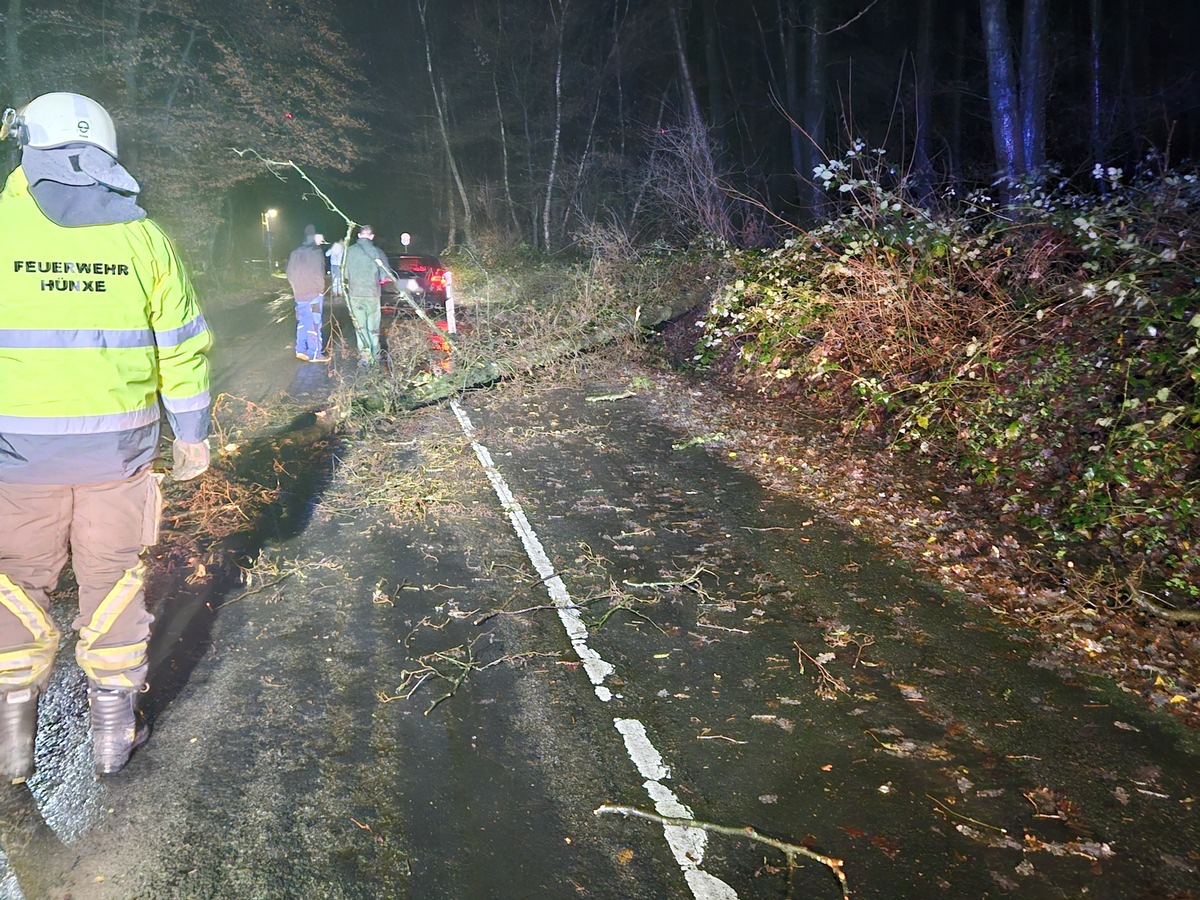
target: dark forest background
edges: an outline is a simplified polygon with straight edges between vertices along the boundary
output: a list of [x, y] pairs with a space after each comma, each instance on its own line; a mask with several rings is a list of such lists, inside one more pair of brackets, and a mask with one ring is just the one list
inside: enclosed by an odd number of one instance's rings
[[485, 244], [567, 250], [599, 224], [640, 243], [684, 244], [704, 234], [744, 247], [772, 243], [785, 223], [807, 224], [824, 216], [828, 193], [813, 170], [862, 143], [866, 152], [886, 151], [884, 173], [918, 202], [929, 206], [992, 184], [1000, 191], [1051, 176], [1099, 192], [1107, 182], [1095, 174], [1117, 167], [1127, 174], [1189, 163], [1199, 139], [1200, 4], [1186, 0], [764, 0], [289, 0], [4, 0], [3, 98], [13, 106], [49, 90], [80, 90], [108, 106], [119, 126], [123, 158], [144, 183], [148, 208], [169, 226], [199, 268], [220, 268], [241, 257], [265, 205], [301, 204], [306, 185], [293, 176], [284, 184], [244, 149], [301, 166], [354, 220], [374, 222], [386, 243], [407, 229], [431, 250]]

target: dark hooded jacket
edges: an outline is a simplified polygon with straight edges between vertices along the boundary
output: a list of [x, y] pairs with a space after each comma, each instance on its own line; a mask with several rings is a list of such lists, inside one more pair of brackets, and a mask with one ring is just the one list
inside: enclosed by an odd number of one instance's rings
[[326, 259], [324, 253], [316, 242], [314, 226], [308, 226], [305, 230], [304, 243], [291, 252], [286, 267], [286, 275], [296, 298], [301, 300], [316, 297], [324, 293], [326, 286], [325, 267]]

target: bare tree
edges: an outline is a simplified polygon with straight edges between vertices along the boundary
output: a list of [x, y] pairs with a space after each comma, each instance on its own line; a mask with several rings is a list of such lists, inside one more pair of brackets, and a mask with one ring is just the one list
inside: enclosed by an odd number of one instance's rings
[[721, 191], [707, 124], [701, 112], [690, 70], [681, 26], [679, 9], [676, 5], [670, 13], [670, 25], [674, 41], [684, 109], [684, 127], [680, 133], [683, 143], [676, 142], [676, 155], [684, 161], [692, 183], [687, 186], [687, 195], [691, 197], [693, 209], [699, 214], [703, 227], [711, 234], [727, 241], [733, 238], [728, 206]]
[[[418, 0], [417, 5], [424, 41], [426, 68], [432, 93], [438, 128], [449, 172], [458, 195], [463, 214], [462, 230], [468, 247], [473, 243], [473, 225], [471, 205], [454, 152], [447, 123], [447, 103], [444, 85], [440, 85], [434, 74], [430, 39], [426, 15], [427, 0]], [[451, 251], [456, 248], [457, 228], [450, 228], [447, 249]]]
[[562, 136], [563, 114], [562, 77], [566, 14], [570, 0], [549, 0], [551, 14], [555, 21], [556, 39], [556, 60], [554, 78], [554, 95], [555, 99], [552, 148], [549, 161], [542, 221], [543, 229], [543, 245], [546, 250], [551, 250], [551, 214]]

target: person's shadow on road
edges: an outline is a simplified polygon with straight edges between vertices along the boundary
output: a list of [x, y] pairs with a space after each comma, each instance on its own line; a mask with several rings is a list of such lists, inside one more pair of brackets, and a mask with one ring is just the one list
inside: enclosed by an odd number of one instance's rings
[[[209, 490], [206, 517], [221, 516], [221, 520], [187, 518], [188, 532], [169, 533], [173, 509], [186, 510], [193, 483], [167, 483], [166, 539], [150, 551], [146, 604], [155, 618], [149, 649], [149, 689], [139, 705], [151, 724], [187, 683], [198, 662], [210, 651], [213, 625], [222, 606], [235, 600], [245, 588], [243, 577], [269, 543], [281, 543], [302, 533], [332, 477], [341, 444], [327, 416], [310, 412], [299, 415], [283, 429], [242, 445], [236, 454], [215, 462], [213, 471], [202, 476], [218, 484], [200, 486]], [[226, 491], [230, 502], [213, 507], [213, 491]], [[315, 370], [324, 380], [327, 367], [302, 363], [302, 370]]]

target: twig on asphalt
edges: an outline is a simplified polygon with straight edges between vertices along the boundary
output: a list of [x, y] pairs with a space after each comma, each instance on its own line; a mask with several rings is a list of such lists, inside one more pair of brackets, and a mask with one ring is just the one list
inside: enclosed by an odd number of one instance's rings
[[605, 803], [594, 810], [594, 814], [612, 813], [646, 819], [663, 825], [684, 828], [694, 828], [728, 836], [741, 837], [769, 846], [781, 852], [786, 856], [789, 868], [795, 868], [797, 857], [806, 857], [822, 864], [829, 868], [838, 880], [844, 900], [849, 900], [849, 891], [843, 867], [844, 860], [820, 854], [805, 847], [779, 840], [762, 834], [750, 826], [734, 827], [698, 820], [662, 816], [632, 807], [616, 805]]
[[638, 598], [626, 596], [619, 591], [608, 595], [617, 601], [598, 619], [591, 625], [595, 630], [603, 627], [611, 616], [620, 610], [624, 610], [646, 621], [661, 633], [667, 634], [666, 630], [645, 614], [633, 608], [633, 604], [639, 602], [647, 602]]
[[744, 745], [748, 743], [747, 741], [737, 739], [721, 734], [702, 734], [697, 736], [697, 740], [722, 740], [733, 744]]
[[1002, 834], [1009, 834], [1005, 828], [989, 824], [961, 814], [957, 812], [935, 797], [926, 793], [927, 798], [933, 802], [944, 812], [952, 816], [981, 827], [997, 831]]
[[688, 588], [703, 598], [709, 598], [701, 583], [700, 576], [705, 574], [715, 577], [713, 572], [704, 566], [698, 566], [694, 571], [677, 581], [639, 582], [624, 581], [621, 583], [627, 587], [638, 589], [667, 590], [674, 588]]
[[743, 634], [750, 634], [748, 630], [729, 627], [712, 624], [704, 621], [697, 621], [697, 627], [704, 627], [729, 632]]
[[438, 679], [448, 683], [450, 687], [426, 708], [423, 714], [427, 716], [444, 701], [452, 698], [471, 673], [483, 671], [504, 662], [519, 664], [536, 657], [558, 657], [558, 652], [531, 652], [505, 655], [486, 663], [481, 663], [474, 653], [474, 643], [487, 637], [481, 634], [470, 642], [424, 655], [417, 660], [419, 668], [401, 671], [401, 682], [394, 692], [378, 691], [375, 697], [383, 704], [412, 698], [429, 679]]
[[466, 656], [465, 662], [446, 653], [440, 652], [434, 654], [435, 657], [451, 665], [459, 668], [457, 675], [451, 679], [442, 674], [442, 678], [447, 678], [451, 683], [449, 690], [437, 699], [422, 713], [427, 716], [439, 705], [444, 701], [454, 696], [471, 671], [476, 668], [472, 644], [468, 643], [462, 646]]
[[831, 675], [824, 665], [805, 651], [797, 642], [793, 640], [793, 645], [798, 651], [798, 661], [799, 670], [803, 674], [805, 670], [803, 659], [807, 658], [817, 669], [821, 680], [816, 690], [817, 696], [823, 699], [835, 699], [839, 692], [849, 693], [849, 688], [843, 680]]
[[553, 604], [546, 604], [515, 610], [495, 610], [479, 618], [472, 623], [475, 626], [480, 626], [492, 618], [499, 616], [512, 615], [520, 615], [532, 612], [563, 609], [568, 610], [579, 610], [583, 608], [575, 604], [561, 606]]
[[279, 579], [261, 584], [257, 587], [249, 589], [234, 597], [230, 598], [219, 604], [213, 607], [215, 611], [253, 595], [280, 584], [290, 578], [293, 573], [289, 572], [280, 577]]

